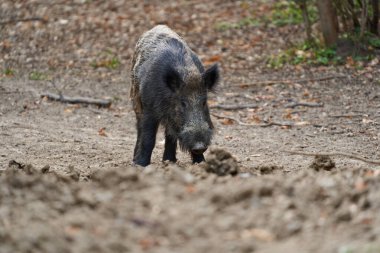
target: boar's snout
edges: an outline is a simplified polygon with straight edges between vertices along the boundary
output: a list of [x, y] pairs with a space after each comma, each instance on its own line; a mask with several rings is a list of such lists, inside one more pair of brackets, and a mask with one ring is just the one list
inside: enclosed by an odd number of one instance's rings
[[207, 149], [207, 147], [204, 143], [198, 142], [191, 148], [191, 153], [199, 155], [204, 153]]
[[183, 131], [180, 132], [179, 136], [179, 143], [182, 149], [191, 152], [192, 154], [199, 155], [203, 154], [207, 149], [211, 141], [212, 135], [213, 135], [213, 131], [205, 121], [201, 123], [197, 122], [195, 125], [191, 126], [185, 127]]

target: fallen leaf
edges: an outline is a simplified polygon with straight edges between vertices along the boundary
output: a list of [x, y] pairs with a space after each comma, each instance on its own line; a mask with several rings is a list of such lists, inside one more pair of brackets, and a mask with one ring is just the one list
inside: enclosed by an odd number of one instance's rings
[[74, 225], [70, 225], [70, 226], [65, 227], [64, 230], [66, 234], [74, 236], [75, 235], [81, 230], [80, 227]]
[[158, 242], [156, 240], [148, 238], [144, 238], [146, 239], [141, 239], [139, 242], [140, 245], [143, 250], [148, 250], [152, 248], [153, 246], [157, 246], [158, 244]]
[[222, 125], [233, 125], [234, 123], [235, 122], [231, 119], [224, 118], [221, 122]]
[[261, 118], [257, 115], [253, 114], [254, 115], [250, 115], [247, 119], [247, 122], [253, 123], [257, 123], [257, 124], [262, 122]]
[[247, 84], [241, 84], [237, 87], [245, 89], [250, 87], [249, 86], [248, 84]]
[[101, 136], [107, 137], [107, 135], [105, 131], [105, 129], [107, 128], [103, 127], [98, 130], [98, 134]]
[[189, 193], [193, 193], [197, 190], [196, 189], [194, 185], [190, 185], [186, 186], [186, 192]]
[[298, 122], [295, 122], [294, 125], [297, 126], [303, 126], [310, 125], [310, 122], [306, 121], [302, 121]]
[[215, 55], [210, 57], [204, 61], [204, 65], [210, 65], [214, 63], [222, 61], [221, 60], [221, 56], [219, 55]]
[[275, 238], [275, 237], [270, 231], [263, 229], [256, 228], [252, 229], [246, 229], [242, 231], [241, 236], [243, 239], [247, 239], [254, 238], [264, 242], [270, 242], [274, 240]]
[[208, 102], [209, 107], [211, 105], [216, 105], [217, 103], [217, 101], [213, 99], [209, 99]]
[[350, 56], [349, 55], [346, 59], [346, 65], [348, 66], [352, 66], [350, 67], [355, 66], [355, 62], [353, 58]]
[[287, 113], [283, 115], [283, 118], [286, 119], [293, 119], [292, 112], [292, 110], [287, 109], [286, 112]]
[[80, 105], [78, 104], [73, 105], [69, 106], [64, 109], [64, 113], [71, 113], [76, 110], [80, 108]]
[[379, 60], [377, 57], [375, 58], [367, 65], [371, 66], [375, 66], [379, 64]]
[[363, 191], [367, 189], [368, 186], [367, 185], [364, 181], [363, 179], [359, 178], [360, 179], [356, 180], [355, 185], [355, 190], [359, 191]]
[[374, 123], [374, 121], [370, 119], [366, 118], [363, 118], [362, 121], [363, 124], [367, 124]]
[[231, 136], [225, 136], [224, 138], [227, 140], [232, 140], [234, 138]]

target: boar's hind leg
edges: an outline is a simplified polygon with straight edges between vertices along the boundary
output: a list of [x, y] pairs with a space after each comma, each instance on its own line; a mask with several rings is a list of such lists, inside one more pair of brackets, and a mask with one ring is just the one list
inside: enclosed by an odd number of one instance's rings
[[134, 155], [133, 161], [137, 164], [142, 166], [146, 166], [150, 164], [151, 159], [151, 155], [155, 144], [156, 135], [159, 123], [154, 117], [148, 115], [144, 115], [141, 119], [138, 120], [137, 126], [138, 130], [138, 135]]
[[176, 156], [177, 140], [178, 139], [168, 134], [168, 131], [166, 131], [165, 134], [165, 147], [163, 157], [163, 161], [169, 160], [167, 161], [175, 162], [177, 161]]
[[204, 155], [202, 154], [192, 154], [194, 153], [191, 154], [193, 163], [201, 163], [201, 162], [205, 161]]

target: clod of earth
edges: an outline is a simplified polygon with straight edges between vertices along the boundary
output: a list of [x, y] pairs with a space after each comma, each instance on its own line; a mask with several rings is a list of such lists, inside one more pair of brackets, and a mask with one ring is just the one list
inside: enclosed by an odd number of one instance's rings
[[211, 150], [206, 160], [205, 168], [207, 172], [216, 174], [219, 176], [231, 175], [235, 175], [238, 174], [238, 165], [236, 159], [227, 151], [223, 149], [215, 149]]
[[325, 170], [329, 171], [335, 168], [335, 163], [331, 158], [330, 156], [324, 155], [316, 155], [310, 167], [311, 168], [317, 171], [321, 170]]
[[259, 171], [261, 175], [268, 174], [272, 174], [276, 171], [281, 171], [282, 168], [278, 166], [274, 165], [262, 165], [264, 166], [259, 166], [254, 168], [254, 170]]

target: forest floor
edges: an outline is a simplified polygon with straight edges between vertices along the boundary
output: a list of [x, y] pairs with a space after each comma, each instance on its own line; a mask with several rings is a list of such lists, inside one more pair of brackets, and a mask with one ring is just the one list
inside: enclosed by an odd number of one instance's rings
[[[3, 0], [0, 6], [0, 252], [198, 252], [322, 252], [327, 253], [380, 252], [380, 99], [379, 68], [377, 58], [358, 69], [350, 64], [331, 66], [287, 65], [279, 69], [267, 67], [267, 57], [288, 46], [289, 40], [303, 37], [302, 30], [298, 25], [279, 27], [269, 24], [248, 24], [240, 21], [252, 17], [261, 17], [273, 10], [271, 1], [183, 1], [84, 1], [80, 0], [42, 1], [23, 1]], [[217, 92], [211, 95], [209, 102], [216, 131], [212, 146], [206, 153], [207, 162], [193, 166], [187, 154], [180, 153], [177, 164], [162, 164], [163, 134], [159, 132], [150, 167], [143, 168], [132, 166], [132, 154], [136, 138], [135, 119], [128, 97], [130, 81], [130, 63], [135, 44], [140, 34], [159, 23], [165, 23], [182, 35], [206, 65], [219, 61], [223, 77]], [[110, 108], [102, 108], [92, 105], [73, 105], [50, 100], [40, 95], [46, 92], [113, 100]], [[253, 104], [252, 108], [233, 110], [219, 109], [220, 105], [244, 106]], [[215, 164], [227, 169], [227, 175], [219, 176], [211, 171]], [[308, 153], [331, 154], [316, 158]], [[297, 151], [305, 154], [292, 154], [287, 151]]]

